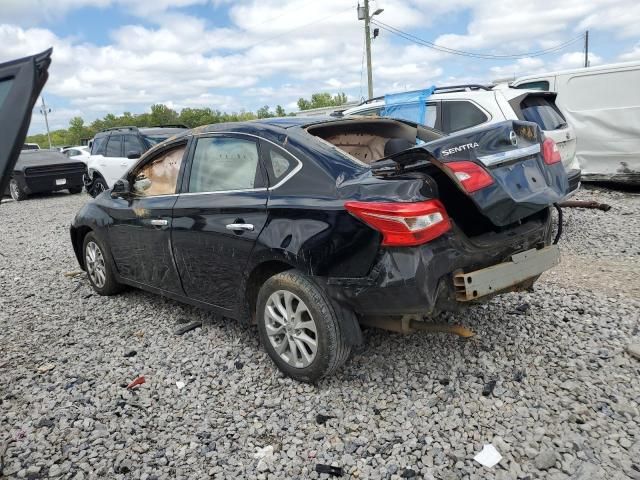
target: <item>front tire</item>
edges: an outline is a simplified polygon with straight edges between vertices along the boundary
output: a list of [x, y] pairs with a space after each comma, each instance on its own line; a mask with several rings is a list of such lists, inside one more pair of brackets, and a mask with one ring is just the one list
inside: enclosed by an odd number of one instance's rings
[[108, 186], [106, 182], [102, 177], [98, 176], [94, 176], [92, 184], [88, 191], [90, 195], [94, 198], [101, 194], [104, 191], [108, 190]]
[[78, 194], [82, 192], [82, 187], [70, 187], [68, 190], [70, 194]]
[[85, 269], [90, 282], [94, 290], [99, 294], [105, 296], [113, 295], [121, 291], [123, 287], [116, 280], [108, 252], [103, 245], [97, 238], [92, 231], [85, 236], [83, 244], [83, 256]]
[[271, 358], [281, 371], [290, 377], [301, 382], [311, 383], [334, 372], [345, 363], [350, 353], [351, 348], [347, 343], [341, 327], [341, 320], [336, 313], [336, 308], [323, 290], [308, 277], [296, 270], [281, 272], [270, 278], [263, 284], [258, 296], [256, 316], [262, 344]]
[[10, 194], [13, 200], [17, 202], [27, 199], [28, 197], [27, 193], [22, 189], [16, 179], [11, 178], [9, 186]]

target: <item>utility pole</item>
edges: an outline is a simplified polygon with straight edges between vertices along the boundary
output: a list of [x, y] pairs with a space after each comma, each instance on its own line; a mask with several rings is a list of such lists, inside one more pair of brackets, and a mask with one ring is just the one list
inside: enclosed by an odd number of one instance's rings
[[371, 57], [371, 41], [370, 22], [372, 17], [383, 12], [383, 9], [377, 9], [374, 13], [370, 15], [369, 4], [369, 0], [364, 0], [364, 7], [358, 6], [358, 20], [364, 20], [365, 24], [365, 42], [367, 65], [368, 93], [368, 97], [369, 99], [373, 98], [372, 62]]
[[50, 108], [48, 111], [47, 109], [43, 95], [42, 97], [41, 95], [42, 105], [41, 113], [43, 113], [45, 121], [47, 132], [48, 141], [49, 145], [49, 149], [52, 149], [52, 145], [51, 140], [49, 127], [47, 114], [50, 112]]
[[584, 48], [585, 52], [584, 61], [584, 67], [588, 67], [589, 65], [588, 57], [589, 49], [589, 33], [588, 29], [585, 33], [585, 43]]

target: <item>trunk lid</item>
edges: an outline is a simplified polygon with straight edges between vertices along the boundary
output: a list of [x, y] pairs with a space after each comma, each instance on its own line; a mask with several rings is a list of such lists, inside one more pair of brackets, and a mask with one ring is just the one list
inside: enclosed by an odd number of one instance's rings
[[[518, 121], [505, 121], [488, 126], [441, 138], [385, 158], [371, 165], [374, 174], [393, 176], [416, 170], [428, 170], [432, 165], [440, 169], [457, 184], [459, 189], [471, 199], [481, 213], [497, 226], [506, 226], [535, 213], [562, 199], [568, 191], [567, 174], [561, 162], [549, 165], [544, 162], [542, 151], [543, 134], [535, 123]], [[485, 169], [493, 179], [492, 184], [471, 193], [466, 192], [447, 164], [463, 161], [475, 163]]]

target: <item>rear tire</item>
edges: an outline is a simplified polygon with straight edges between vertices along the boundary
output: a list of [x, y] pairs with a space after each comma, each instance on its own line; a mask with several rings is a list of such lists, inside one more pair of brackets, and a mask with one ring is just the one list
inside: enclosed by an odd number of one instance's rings
[[72, 187], [68, 189], [68, 190], [70, 194], [78, 194], [82, 192], [82, 188], [84, 187]]
[[346, 362], [351, 350], [342, 331], [339, 310], [320, 287], [310, 278], [295, 269], [278, 274], [268, 279], [261, 288], [258, 297], [256, 315], [261, 341], [266, 351], [280, 370], [288, 376], [298, 381], [312, 383], [325, 376], [332, 374]]
[[116, 281], [109, 252], [98, 239], [94, 233], [90, 232], [84, 237], [82, 253], [83, 251], [84, 266], [93, 289], [99, 294], [105, 296], [113, 295], [119, 292], [123, 289], [122, 285]]
[[9, 186], [10, 194], [13, 200], [17, 202], [22, 201], [28, 198], [27, 194], [20, 186], [16, 179], [11, 178]]

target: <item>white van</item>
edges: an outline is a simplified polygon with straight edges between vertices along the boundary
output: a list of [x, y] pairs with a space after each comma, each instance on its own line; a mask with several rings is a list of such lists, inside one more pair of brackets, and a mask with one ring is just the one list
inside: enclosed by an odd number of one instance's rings
[[588, 181], [609, 181], [640, 184], [640, 62], [628, 62], [540, 74], [518, 78], [510, 85], [516, 88], [545, 90], [557, 92], [556, 103], [569, 123], [574, 127], [577, 138], [576, 155], [582, 171], [582, 179]]

